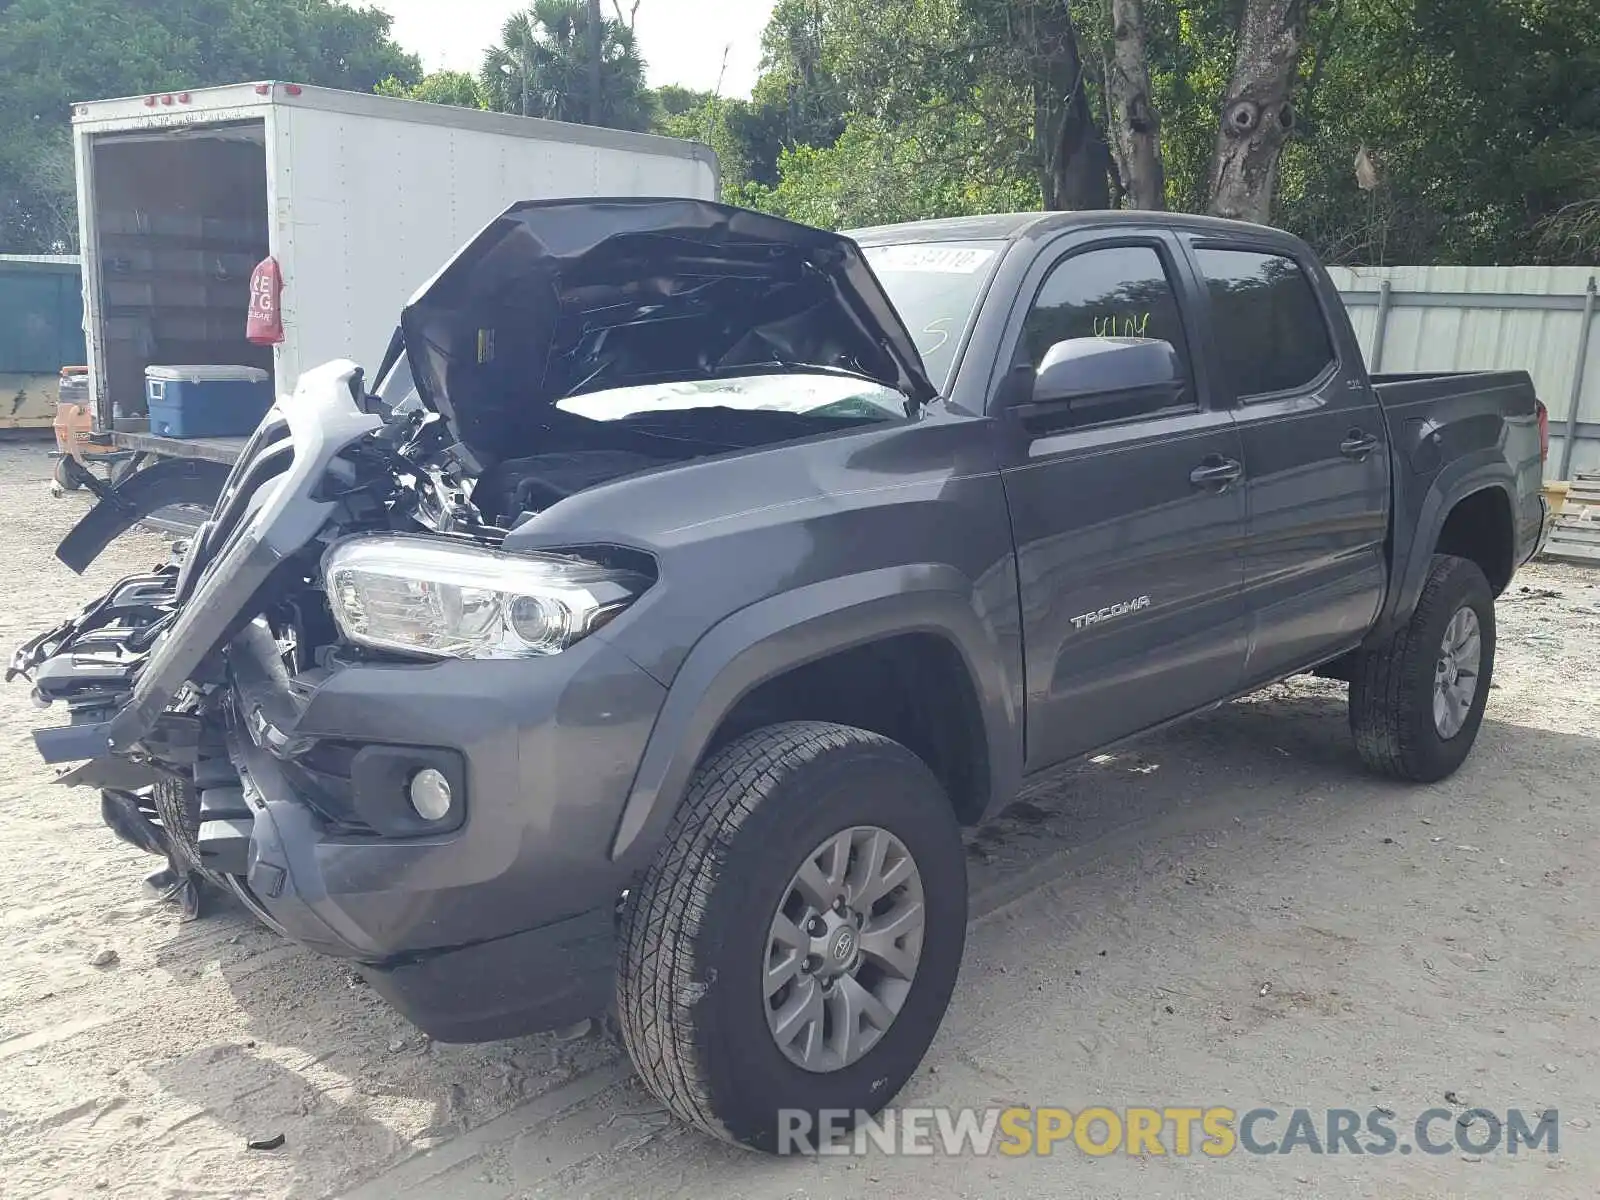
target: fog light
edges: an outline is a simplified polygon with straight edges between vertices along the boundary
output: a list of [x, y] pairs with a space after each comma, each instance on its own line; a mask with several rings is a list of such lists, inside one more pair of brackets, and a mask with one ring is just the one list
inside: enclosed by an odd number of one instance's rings
[[447, 777], [436, 768], [423, 768], [412, 777], [409, 787], [410, 800], [417, 813], [427, 821], [440, 821], [449, 813], [452, 800], [452, 790]]

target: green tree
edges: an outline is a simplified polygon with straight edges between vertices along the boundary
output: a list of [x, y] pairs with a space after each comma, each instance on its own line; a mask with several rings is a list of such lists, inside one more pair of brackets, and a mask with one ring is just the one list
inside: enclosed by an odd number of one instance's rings
[[[661, 135], [704, 143], [712, 147], [718, 157], [725, 197], [736, 197], [758, 168], [741, 131], [749, 116], [750, 104], [742, 100], [723, 98], [669, 86], [655, 92], [657, 110], [651, 129]], [[776, 155], [774, 151], [764, 183], [776, 183]]]
[[[1287, 151], [1277, 218], [1338, 262], [1582, 262], [1597, 249], [1571, 224], [1600, 193], [1600, 1], [1584, 0], [1346, 0], [1347, 13]], [[1352, 163], [1361, 150], [1376, 167], [1367, 190], [1359, 185]]]
[[[931, 216], [983, 210], [997, 204], [1038, 206], [1044, 181], [1061, 182], [1046, 155], [1061, 145], [1062, 121], [1035, 121], [1036, 72], [1022, 33], [996, 16], [995, 6], [1008, 0], [786, 0], [777, 7], [766, 41], [766, 64], [755, 98], [770, 97], [787, 112], [827, 118], [783, 121], [776, 147], [775, 182], [746, 193], [746, 199], [779, 212], [819, 214], [828, 187], [842, 186], [836, 224], [857, 226], [891, 220], [909, 211]], [[1100, 205], [1104, 206], [1107, 176], [1102, 162], [1099, 169]], [[750, 177], [766, 185], [759, 162]], [[1090, 95], [1080, 80], [1077, 103]], [[1063, 104], [1044, 106], [1063, 115]]]
[[660, 120], [684, 116], [704, 109], [714, 98], [712, 93], [690, 89], [677, 85], [665, 85], [654, 90], [654, 97]]
[[327, 0], [165, 0], [158, 4], [121, 0], [9, 0], [0, 9], [0, 197], [0, 245], [12, 251], [46, 251], [74, 247], [77, 234], [69, 127], [72, 101], [273, 78], [368, 92], [389, 76], [409, 85], [421, 77], [420, 63], [390, 40], [388, 15]]
[[[984, 163], [985, 128], [975, 114], [932, 146], [872, 118], [854, 118], [834, 145], [823, 148], [801, 146], [782, 151], [779, 163], [780, 183], [773, 189], [751, 182], [733, 196], [734, 201], [827, 228], [848, 228], [969, 213], [1024, 210], [1038, 207], [1039, 197], [1036, 181], [1014, 173], [988, 171]], [[957, 141], [965, 141], [964, 155], [952, 145]]]
[[[499, 43], [486, 52], [479, 82], [487, 106], [500, 111], [586, 124], [590, 116], [589, 8], [582, 0], [537, 0], [530, 8], [507, 19]], [[631, 27], [618, 20], [602, 18], [601, 32], [599, 124], [615, 128], [641, 130], [649, 128], [655, 105], [644, 83], [644, 68]]]
[[[1600, 0], [982, 0], [782, 0], [768, 31], [766, 65], [751, 102], [718, 118], [744, 156], [735, 194], [760, 206], [842, 225], [980, 210], [999, 202], [1062, 205], [1067, 195], [1191, 211], [1222, 209], [1284, 224], [1336, 262], [1584, 262], [1600, 251]], [[1062, 73], [1064, 40], [1032, 36], [1040, 13], [1057, 22], [1069, 3], [1079, 69]], [[1100, 132], [1111, 134], [1116, 167], [1106, 183], [1094, 144]], [[809, 107], [834, 119], [835, 127], [794, 120]]]
[[394, 76], [381, 81], [375, 90], [378, 94], [436, 104], [478, 109], [487, 108], [476, 79], [471, 73], [444, 70], [426, 75], [420, 82], [409, 85]]

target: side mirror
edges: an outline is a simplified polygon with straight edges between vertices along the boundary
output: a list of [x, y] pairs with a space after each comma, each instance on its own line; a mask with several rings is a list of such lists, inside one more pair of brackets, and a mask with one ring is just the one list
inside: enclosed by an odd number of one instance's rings
[[1055, 343], [1047, 352], [1035, 375], [1032, 400], [1035, 405], [1097, 405], [1101, 402], [1120, 407], [1131, 401], [1147, 400], [1150, 408], [1162, 408], [1178, 403], [1184, 382], [1176, 350], [1169, 342], [1150, 339], [1104, 338], [1076, 338]]

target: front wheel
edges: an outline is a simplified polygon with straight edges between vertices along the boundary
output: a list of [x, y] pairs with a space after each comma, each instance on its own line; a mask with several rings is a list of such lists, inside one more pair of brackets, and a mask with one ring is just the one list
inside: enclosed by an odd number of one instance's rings
[[1350, 722], [1360, 757], [1371, 768], [1390, 777], [1416, 782], [1435, 782], [1455, 772], [1469, 754], [1480, 728], [1492, 678], [1496, 640], [1494, 597], [1486, 577], [1476, 564], [1456, 556], [1435, 555], [1412, 619], [1382, 646], [1359, 654], [1354, 663], [1350, 693]]
[[964, 942], [967, 907], [965, 860], [952, 805], [925, 764], [905, 748], [876, 734], [840, 725], [807, 722], [769, 726], [728, 745], [702, 765], [656, 861], [625, 907], [618, 979], [619, 1014], [625, 1042], [644, 1083], [681, 1118], [718, 1137], [770, 1152], [805, 1148], [825, 1119], [847, 1127], [858, 1114], [880, 1111], [909, 1079], [935, 1035], [954, 987]]

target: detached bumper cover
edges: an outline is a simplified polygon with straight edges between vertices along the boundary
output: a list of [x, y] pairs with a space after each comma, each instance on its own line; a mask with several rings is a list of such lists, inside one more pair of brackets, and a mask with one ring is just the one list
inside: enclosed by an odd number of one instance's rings
[[[125, 581], [70, 621], [22, 646], [10, 665], [33, 680], [37, 699], [66, 703], [74, 724], [35, 734], [47, 762], [89, 760], [62, 781], [120, 791], [118, 813], [137, 824], [149, 807], [133, 790], [193, 781], [198, 818], [191, 859], [227, 883], [266, 923], [313, 949], [352, 961], [413, 1022], [441, 1039], [477, 1040], [566, 1023], [604, 1008], [610, 994], [613, 908], [627, 882], [608, 853], [633, 774], [664, 698], [663, 687], [597, 634], [557, 655], [535, 660], [408, 663], [330, 659], [292, 679], [257, 599], [278, 567], [323, 534], [335, 505], [318, 497], [339, 452], [378, 424], [356, 405], [360, 377], [349, 363], [307, 373], [251, 439], [180, 567]], [[422, 763], [450, 776], [458, 803], [448, 819], [430, 827], [410, 807], [407, 784]]]
[[340, 451], [382, 424], [379, 418], [357, 407], [361, 375], [355, 364], [336, 362], [305, 373], [294, 395], [271, 411], [247, 444], [226, 483], [212, 519], [202, 526], [177, 585], [178, 608], [171, 626], [140, 671], [131, 701], [114, 718], [108, 739], [113, 751], [128, 751], [150, 731], [180, 689], [222, 641], [279, 564], [314, 540], [336, 508], [333, 502], [313, 498]]

